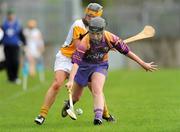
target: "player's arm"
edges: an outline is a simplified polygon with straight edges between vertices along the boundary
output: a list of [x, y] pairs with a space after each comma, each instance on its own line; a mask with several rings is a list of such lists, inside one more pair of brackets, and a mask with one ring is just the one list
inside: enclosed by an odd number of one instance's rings
[[143, 68], [147, 71], [152, 71], [150, 72], [157, 70], [157, 65], [154, 65], [154, 62], [147, 63], [145, 62], [141, 59], [134, 53], [131, 51], [130, 50], [128, 46], [123, 41], [119, 40], [115, 46], [116, 49], [121, 53], [125, 55], [136, 62]]
[[65, 86], [69, 89], [72, 89], [75, 75], [76, 75], [77, 71], [79, 67], [80, 66], [76, 63], [74, 63], [71, 71], [69, 77], [69, 79]]
[[126, 45], [128, 44], [125, 43], [120, 39], [116, 36], [114, 35], [112, 35], [112, 41], [111, 41], [114, 48], [120, 52], [121, 53], [127, 56], [131, 59], [138, 63], [139, 65], [147, 71], [152, 71], [150, 72], [157, 70], [157, 65], [154, 65], [154, 62], [147, 63], [145, 62], [141, 59], [134, 53], [131, 51], [130, 52], [130, 48]]
[[74, 43], [77, 48], [80, 43], [81, 42], [80, 39], [74, 39], [73, 42]]
[[74, 79], [75, 76], [79, 67], [79, 63], [80, 64], [85, 53], [87, 49], [85, 45], [81, 43], [80, 43], [77, 48], [77, 49], [73, 55], [72, 57], [72, 61], [73, 65], [72, 69], [70, 73], [68, 82], [66, 83], [66, 87], [71, 89], [73, 85]]
[[109, 42], [111, 43], [113, 48], [114, 48], [122, 54], [126, 55], [130, 50], [130, 49], [127, 45], [127, 44], [122, 41], [119, 37], [111, 33], [109, 33], [109, 37], [107, 38], [109, 38]]
[[73, 42], [77, 48], [80, 43], [81, 42], [80, 37], [81, 33], [80, 28], [79, 26], [74, 26], [73, 29]]
[[45, 48], [43, 36], [41, 32], [39, 31], [41, 30], [38, 30], [39, 34], [38, 32], [39, 36], [39, 50], [41, 54], [45, 51]]
[[157, 70], [157, 65], [154, 65], [154, 62], [147, 63], [145, 62], [135, 54], [131, 51], [129, 51], [126, 56], [127, 56], [131, 59], [135, 61], [143, 68], [147, 71], [152, 71], [150, 72]]

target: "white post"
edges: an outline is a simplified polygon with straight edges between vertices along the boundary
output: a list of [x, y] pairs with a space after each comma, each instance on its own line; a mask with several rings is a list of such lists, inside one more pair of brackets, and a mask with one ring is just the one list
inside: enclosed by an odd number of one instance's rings
[[71, 0], [72, 4], [72, 20], [74, 20], [80, 18], [81, 18], [83, 13], [82, 12], [82, 5], [81, 0]]
[[23, 76], [23, 85], [22, 83], [23, 87], [23, 90], [26, 91], [27, 89], [27, 82], [28, 76]]

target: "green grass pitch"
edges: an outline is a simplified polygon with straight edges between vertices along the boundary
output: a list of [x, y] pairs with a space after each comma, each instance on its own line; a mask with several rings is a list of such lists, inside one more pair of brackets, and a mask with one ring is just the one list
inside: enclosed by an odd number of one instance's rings
[[120, 70], [109, 72], [108, 78], [104, 87], [104, 91], [109, 109], [111, 114], [115, 116], [117, 122], [113, 123], [108, 123], [104, 121], [102, 126], [94, 126], [92, 122], [93, 120], [93, 108], [92, 97], [88, 89], [86, 88], [80, 101], [75, 106], [75, 108], [82, 108], [84, 112], [81, 116], [78, 116], [78, 120], [74, 121], [68, 117], [64, 119], [60, 115], [60, 109], [62, 108], [64, 99], [68, 97], [66, 89], [63, 87], [57, 97], [56, 101], [49, 112], [45, 123], [41, 126], [35, 124], [34, 119], [37, 115], [42, 104], [45, 94], [53, 79], [53, 72], [46, 72], [46, 81], [43, 83], [39, 83], [38, 78], [29, 78], [29, 87], [27, 91], [23, 91], [21, 86], [17, 86], [7, 83], [6, 79], [5, 72], [0, 72], [0, 132], [50, 132], [71, 132], [99, 132], [97, 131], [108, 132], [171, 132], [180, 131], [180, 70], [176, 69], [177, 70], [162, 70], [152, 73], [147, 73], [141, 70]]

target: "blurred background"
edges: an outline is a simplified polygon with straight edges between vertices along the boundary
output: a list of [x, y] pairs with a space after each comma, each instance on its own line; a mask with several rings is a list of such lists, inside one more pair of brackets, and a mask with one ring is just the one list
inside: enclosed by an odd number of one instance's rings
[[[159, 67], [168, 68], [176, 68], [180, 66], [180, 1], [178, 0], [135, 0], [0, 0], [0, 24], [2, 22], [6, 13], [9, 8], [14, 8], [17, 16], [20, 20], [23, 26], [26, 26], [27, 21], [30, 19], [36, 19], [38, 23], [38, 26], [42, 33], [44, 37], [46, 49], [44, 56], [45, 60], [46, 68], [53, 68], [55, 56], [57, 52], [61, 46], [64, 42], [69, 29], [74, 20], [83, 16], [84, 8], [91, 2], [96, 2], [101, 4], [104, 8], [104, 13], [103, 17], [106, 19], [108, 24], [107, 29], [113, 33], [117, 34], [123, 39], [127, 38], [134, 35], [142, 30], [145, 25], [152, 25], [156, 29], [156, 33], [155, 37], [145, 40], [136, 42], [129, 45], [132, 50], [139, 56], [143, 59], [148, 62], [153, 61], [159, 65]], [[126, 67], [131, 68], [138, 68], [137, 64], [121, 55], [115, 53], [111, 53], [110, 57], [111, 69], [122, 68]], [[4, 58], [3, 57], [2, 53], [0, 53], [0, 59]]]

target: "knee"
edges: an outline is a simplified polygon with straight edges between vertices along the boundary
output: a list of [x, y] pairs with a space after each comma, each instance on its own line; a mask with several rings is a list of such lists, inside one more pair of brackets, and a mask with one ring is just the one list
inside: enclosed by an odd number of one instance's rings
[[62, 87], [63, 81], [61, 81], [57, 79], [55, 79], [52, 85], [53, 90], [56, 91], [60, 91], [58, 90]]
[[95, 97], [103, 95], [103, 92], [101, 90], [97, 89], [93, 90], [92, 91], [93, 96], [95, 96]]

